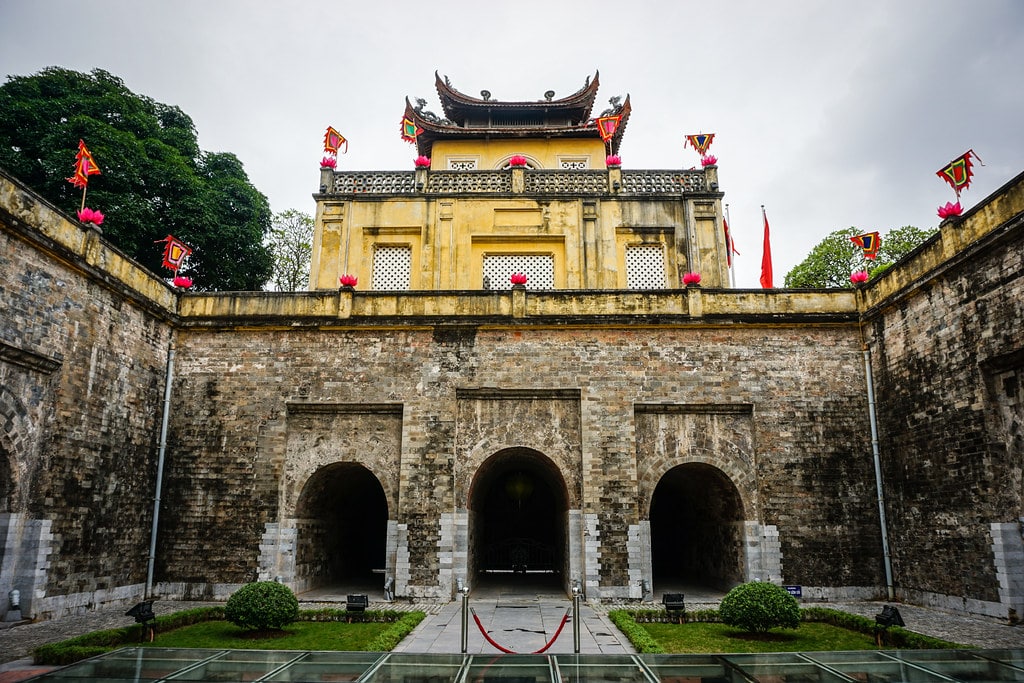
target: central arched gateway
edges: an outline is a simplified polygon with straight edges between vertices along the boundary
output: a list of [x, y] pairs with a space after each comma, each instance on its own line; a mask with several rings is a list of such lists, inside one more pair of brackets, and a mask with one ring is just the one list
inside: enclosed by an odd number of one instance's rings
[[490, 586], [565, 589], [569, 566], [567, 493], [564, 480], [555, 464], [543, 454], [528, 448], [510, 448], [494, 454], [481, 465], [472, 482], [469, 493], [469, 575]]
[[724, 590], [744, 581], [744, 549], [743, 506], [738, 490], [726, 474], [712, 465], [701, 463], [687, 463], [670, 469], [660, 480], [652, 496], [650, 511], [652, 566], [655, 589], [693, 584], [708, 586]]
[[312, 475], [304, 486], [296, 508], [297, 526], [296, 577], [310, 588], [329, 586], [357, 587], [381, 584], [386, 561], [388, 506], [383, 488], [374, 474], [361, 465], [353, 463], [335, 463], [322, 468]]

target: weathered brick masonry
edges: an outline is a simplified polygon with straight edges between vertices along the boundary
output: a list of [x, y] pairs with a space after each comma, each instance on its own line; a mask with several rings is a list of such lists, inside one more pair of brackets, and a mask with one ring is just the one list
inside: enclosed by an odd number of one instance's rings
[[[0, 192], [4, 229], [0, 234], [3, 312], [0, 321], [0, 548], [3, 552], [0, 580], [0, 609], [5, 609], [10, 589], [20, 590], [23, 613], [46, 618], [111, 600], [128, 600], [142, 595], [146, 576], [161, 400], [171, 328], [159, 305], [127, 284], [110, 277], [110, 271], [132, 265], [100, 241], [98, 234], [69, 222], [33, 194], [3, 178]], [[152, 280], [140, 270], [135, 275]]]
[[[921, 249], [915, 265], [892, 274], [898, 281], [887, 288], [883, 279], [866, 315], [870, 325], [893, 553], [893, 567], [900, 593], [917, 601], [1006, 617], [1008, 608], [1019, 611], [1024, 594], [1024, 556], [1020, 536], [1024, 450], [1024, 287], [1024, 201], [1019, 178], [998, 193], [998, 199], [944, 225], [939, 237]], [[949, 260], [939, 260], [957, 244], [978, 237]], [[1002, 212], [1010, 220], [994, 218]]]
[[[179, 336], [170, 490], [165, 520], [173, 550], [165, 554], [168, 575], [192, 582], [239, 583], [258, 573], [258, 548], [264, 524], [295, 513], [279, 507], [281, 479], [293, 464], [280, 462], [284, 434], [268, 426], [289, 422], [288, 402], [401, 404], [406, 425], [400, 468], [377, 462], [374, 452], [345, 449], [340, 456], [369, 464], [397, 505], [396, 520], [413, 520], [409, 534], [410, 586], [428, 595], [451, 582], [439, 573], [437, 520], [447, 511], [467, 508], [469, 482], [483, 458], [510, 446], [531, 448], [554, 458], [569, 487], [572, 504], [597, 517], [601, 537], [600, 586], [612, 595], [628, 586], [627, 533], [642, 517], [658, 479], [674, 466], [693, 459], [720, 465], [726, 457], [693, 440], [660, 456], [637, 451], [634, 411], [639, 404], [656, 414], [687, 406], [753, 405], [751, 448], [737, 453], [736, 484], [741, 485], [747, 516], [779, 527], [783, 556], [803, 559], [784, 566], [786, 580], [813, 586], [876, 586], [880, 580], [879, 543], [857, 326], [852, 324], [814, 327], [673, 327], [615, 326], [576, 329], [479, 327], [448, 334], [439, 330], [190, 330]], [[555, 399], [536, 398], [535, 419], [517, 420], [514, 412], [489, 421], [486, 430], [502, 424], [502, 434], [462, 434], [469, 426], [459, 415], [459, 391], [486, 387], [518, 391], [564, 389], [580, 393], [583, 447], [538, 419]], [[452, 427], [469, 446], [457, 456]]]
[[[280, 578], [301, 590], [329, 576], [333, 517], [316, 516], [333, 495], [381, 505], [382, 567], [400, 595], [449, 599], [456, 581], [486, 561], [477, 547], [495, 513], [483, 496], [521, 466], [545, 492], [564, 583], [580, 578], [590, 599], [638, 598], [655, 572], [667, 509], [678, 511], [700, 541], [677, 559], [722, 584], [753, 577], [805, 586], [805, 596], [883, 596], [885, 587], [861, 334], [869, 346], [878, 401], [880, 447], [896, 592], [902, 597], [997, 616], [1024, 607], [1024, 550], [1020, 537], [1022, 434], [1022, 224], [1024, 177], [1015, 180], [862, 292], [762, 292], [701, 289], [653, 291], [352, 292], [178, 294], [6, 176], [0, 175], [0, 520], [0, 601], [17, 586], [28, 614], [47, 618], [95, 604], [136, 600], [144, 589], [166, 364], [173, 347], [174, 375], [155, 582], [160, 595], [220, 596], [253, 577]], [[667, 483], [702, 502], [697, 510], [657, 493]]]

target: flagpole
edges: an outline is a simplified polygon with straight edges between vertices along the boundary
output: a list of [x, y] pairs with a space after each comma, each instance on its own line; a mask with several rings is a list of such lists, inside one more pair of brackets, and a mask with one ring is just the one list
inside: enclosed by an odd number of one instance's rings
[[[727, 264], [729, 273], [730, 287], [735, 289], [735, 275], [733, 254], [734, 255], [732, 243], [733, 241], [732, 228], [730, 225], [730, 231], [726, 236]], [[725, 205], [725, 214], [724, 219], [727, 224], [731, 222], [728, 202]]]

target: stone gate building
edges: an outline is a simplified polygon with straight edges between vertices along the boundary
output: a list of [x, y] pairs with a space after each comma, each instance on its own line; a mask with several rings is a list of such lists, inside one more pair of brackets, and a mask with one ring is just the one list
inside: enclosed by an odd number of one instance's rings
[[[592, 600], [647, 599], [665, 586], [695, 581], [723, 588], [751, 578], [802, 586], [805, 599], [896, 597], [999, 617], [1024, 607], [1021, 480], [1024, 439], [1021, 375], [1024, 353], [1024, 175], [1014, 179], [867, 287], [848, 291], [729, 290], [717, 169], [632, 171], [613, 164], [630, 112], [629, 98], [613, 100], [605, 115], [620, 117], [615, 135], [603, 142], [594, 123], [597, 75], [570, 97], [514, 102], [468, 97], [437, 77], [443, 116], [406, 104], [425, 167], [403, 172], [321, 172], [310, 292], [188, 293], [174, 290], [7, 175], [0, 176], [0, 613], [11, 588], [20, 590], [23, 612], [44, 618], [153, 593], [165, 597], [225, 597], [242, 582], [277, 578], [297, 590], [388, 578], [398, 597], [451, 600], [458, 580], [536, 574], [566, 592], [577, 581]], [[701, 287], [681, 287], [683, 272], [701, 272]], [[340, 275], [355, 275], [361, 285], [338, 289]], [[508, 283], [517, 271], [529, 276], [523, 288]]]

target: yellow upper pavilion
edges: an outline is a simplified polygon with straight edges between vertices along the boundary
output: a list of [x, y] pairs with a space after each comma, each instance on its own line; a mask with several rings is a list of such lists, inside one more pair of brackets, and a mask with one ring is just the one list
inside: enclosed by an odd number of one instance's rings
[[[435, 82], [444, 117], [425, 110], [426, 101], [406, 102], [403, 125], [414, 131], [417, 153], [430, 161], [409, 171], [338, 171], [322, 168], [311, 269], [310, 289], [337, 289], [341, 275], [357, 276], [360, 290], [457, 290], [508, 289], [512, 273], [526, 274], [528, 289], [679, 289], [684, 272], [700, 272], [704, 287], [728, 287], [720, 192], [714, 165], [700, 170], [627, 170], [615, 163], [631, 110], [629, 96], [611, 98], [609, 107], [595, 116], [593, 109], [600, 81], [597, 74], [575, 93], [557, 100], [550, 90], [539, 101], [498, 101], [485, 90], [478, 99], [459, 92], [437, 74]], [[603, 140], [597, 122], [603, 117], [617, 117], [614, 132]]]

